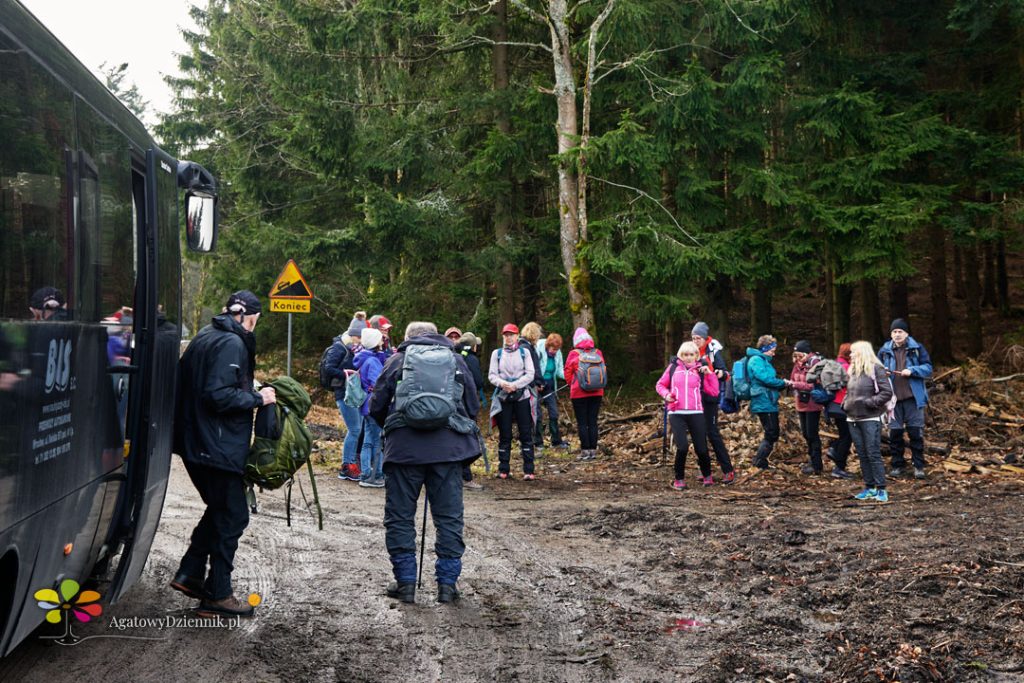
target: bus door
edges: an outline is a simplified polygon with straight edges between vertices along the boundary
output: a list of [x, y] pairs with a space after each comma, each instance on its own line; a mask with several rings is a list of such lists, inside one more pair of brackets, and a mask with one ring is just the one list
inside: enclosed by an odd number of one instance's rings
[[138, 376], [133, 379], [139, 389], [131, 394], [138, 397], [129, 413], [135, 417], [126, 473], [127, 492], [121, 510], [121, 528], [125, 531], [124, 546], [108, 595], [113, 603], [137, 580], [143, 570], [157, 527], [166, 492], [170, 466], [177, 366], [180, 344], [180, 258], [176, 161], [158, 149], [149, 149], [146, 154], [144, 177], [134, 177], [143, 190], [144, 201], [138, 206], [142, 268], [138, 280], [136, 330]]

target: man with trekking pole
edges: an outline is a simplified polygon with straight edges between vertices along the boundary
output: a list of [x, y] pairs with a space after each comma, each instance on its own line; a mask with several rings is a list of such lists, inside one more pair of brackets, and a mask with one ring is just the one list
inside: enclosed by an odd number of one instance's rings
[[416, 602], [417, 573], [415, 513], [421, 489], [426, 489], [420, 563], [421, 576], [427, 505], [435, 527], [435, 577], [438, 585], [437, 602], [450, 603], [459, 598], [457, 586], [465, 546], [463, 540], [463, 466], [481, 456], [483, 445], [475, 418], [479, 409], [477, 389], [463, 358], [453, 352], [453, 342], [439, 334], [433, 322], [413, 322], [406, 327], [405, 340], [385, 363], [370, 400], [370, 417], [382, 426], [384, 437], [385, 509], [384, 513], [385, 541], [392, 565], [394, 580], [387, 588], [387, 596], [408, 603]]

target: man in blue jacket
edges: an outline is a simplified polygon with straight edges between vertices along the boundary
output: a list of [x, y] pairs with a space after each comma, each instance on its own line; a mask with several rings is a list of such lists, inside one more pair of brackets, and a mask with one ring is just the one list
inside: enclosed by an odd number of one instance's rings
[[243, 474], [252, 434], [254, 409], [277, 401], [272, 387], [254, 390], [255, 339], [253, 332], [262, 310], [259, 299], [250, 291], [243, 290], [231, 295], [223, 311], [192, 340], [179, 362], [174, 447], [207, 508], [192, 534], [190, 544], [170, 585], [190, 597], [201, 601], [197, 614], [204, 617], [225, 616], [252, 616], [253, 607], [234, 596], [230, 579], [239, 539], [250, 521]]
[[[384, 513], [385, 539], [395, 581], [387, 587], [387, 596], [409, 603], [415, 602], [417, 570], [415, 516], [420, 490], [425, 487], [435, 528], [435, 575], [438, 586], [437, 602], [448, 603], [458, 599], [457, 581], [461, 573], [461, 560], [465, 547], [463, 539], [463, 465], [474, 461], [482, 452], [476, 418], [479, 408], [477, 390], [463, 357], [453, 352], [454, 346], [450, 340], [438, 334], [436, 326], [428, 322], [413, 322], [406, 327], [405, 340], [387, 361], [375, 385], [370, 402], [370, 417], [384, 428], [385, 509]], [[444, 368], [450, 357], [449, 374], [439, 379], [460, 399], [455, 402], [455, 411], [441, 428], [429, 429], [407, 426], [413, 415], [403, 414], [395, 397], [401, 380], [407, 402], [423, 383], [417, 378], [404, 378], [406, 356], [423, 353], [426, 349], [412, 347], [442, 347], [445, 353], [435, 360], [434, 368]], [[420, 398], [439, 394], [426, 392]]]
[[904, 430], [908, 436], [915, 479], [925, 479], [924, 440], [923, 433], [925, 418], [924, 409], [928, 402], [928, 395], [925, 380], [932, 376], [933, 369], [930, 357], [925, 347], [909, 335], [909, 326], [903, 318], [896, 318], [891, 325], [891, 340], [885, 343], [878, 353], [878, 357], [889, 373], [897, 400], [893, 417], [889, 425], [889, 444], [892, 458], [890, 476], [898, 477], [903, 475], [906, 465], [904, 454]]

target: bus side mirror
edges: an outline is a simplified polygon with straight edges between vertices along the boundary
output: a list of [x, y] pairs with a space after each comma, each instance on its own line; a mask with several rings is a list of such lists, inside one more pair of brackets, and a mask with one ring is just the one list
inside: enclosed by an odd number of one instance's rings
[[200, 252], [212, 252], [215, 246], [217, 234], [217, 196], [197, 191], [187, 191], [186, 196], [186, 230], [187, 246], [191, 251]]

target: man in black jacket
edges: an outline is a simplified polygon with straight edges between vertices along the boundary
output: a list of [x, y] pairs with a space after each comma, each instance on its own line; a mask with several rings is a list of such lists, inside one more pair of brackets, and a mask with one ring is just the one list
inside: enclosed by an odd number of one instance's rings
[[[477, 390], [463, 358], [453, 352], [453, 342], [438, 334], [435, 324], [427, 322], [412, 322], [406, 329], [405, 341], [399, 346], [397, 353], [387, 360], [374, 388], [370, 404], [370, 417], [384, 428], [384, 469], [386, 480], [385, 517], [385, 539], [395, 580], [387, 589], [387, 596], [409, 603], [414, 603], [417, 573], [415, 516], [420, 490], [425, 486], [435, 529], [435, 575], [438, 585], [437, 601], [445, 604], [460, 597], [456, 585], [461, 572], [461, 560], [465, 547], [463, 540], [463, 498], [462, 467], [481, 455], [479, 431], [474, 421], [479, 408]], [[461, 385], [461, 398], [447, 426], [436, 429], [419, 429], [402, 425], [401, 414], [396, 415], [396, 392], [407, 354], [412, 346], [440, 346], [447, 350], [454, 364], [454, 382]]]
[[254, 391], [255, 338], [252, 332], [262, 311], [259, 299], [251, 291], [243, 290], [231, 295], [224, 310], [192, 340], [179, 363], [177, 405], [175, 424], [175, 450], [182, 458], [186, 469], [207, 508], [192, 534], [190, 544], [170, 585], [188, 596], [202, 601], [197, 612], [200, 616], [252, 616], [254, 608], [235, 597], [230, 583], [234, 556], [241, 536], [249, 521], [243, 474], [252, 434], [254, 410], [262, 405], [276, 403], [275, 389], [268, 387]]

